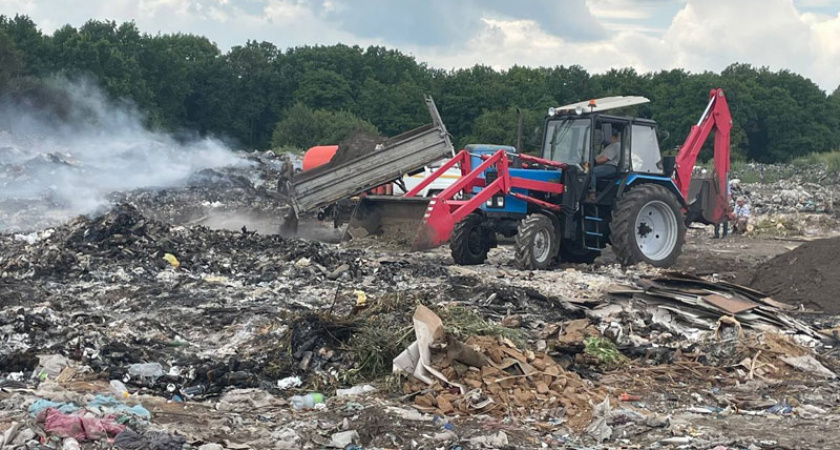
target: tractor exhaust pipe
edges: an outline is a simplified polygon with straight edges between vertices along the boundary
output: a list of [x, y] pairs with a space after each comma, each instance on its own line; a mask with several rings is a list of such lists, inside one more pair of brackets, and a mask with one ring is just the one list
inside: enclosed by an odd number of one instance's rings
[[673, 175], [675, 170], [675, 162], [676, 158], [673, 156], [662, 156], [662, 164], [663, 174], [670, 179]]

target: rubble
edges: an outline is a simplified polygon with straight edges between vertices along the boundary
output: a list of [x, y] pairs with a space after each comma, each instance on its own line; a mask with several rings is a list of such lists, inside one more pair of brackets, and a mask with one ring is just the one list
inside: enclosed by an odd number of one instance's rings
[[[773, 443], [777, 448], [820, 447], [815, 436], [830, 435], [836, 415], [837, 318], [805, 314], [781, 291], [768, 290], [764, 280], [806, 279], [800, 269], [827, 275], [822, 279], [809, 278], [815, 292], [830, 294], [830, 268], [803, 262], [830, 259], [831, 243], [808, 243], [776, 260], [764, 261], [800, 243], [755, 237], [715, 243], [693, 235], [676, 275], [643, 265], [623, 268], [613, 264], [608, 251], [597, 263], [529, 273], [510, 268], [511, 251], [504, 246], [492, 252], [488, 265], [455, 267], [445, 250], [408, 255], [389, 248], [346, 246], [292, 239], [231, 223], [222, 226], [203, 216], [213, 210], [283, 212], [272, 199], [272, 155], [254, 154], [253, 167], [202, 171], [183, 187], [114, 193], [115, 205], [103, 213], [24, 233], [20, 230], [0, 237], [0, 448], [73, 447], [59, 429], [35, 422], [47, 410], [52, 422], [94, 420], [93, 436], [70, 435], [81, 448], [119, 447], [233, 449], [248, 448], [417, 448], [431, 441], [435, 447], [596, 448], [632, 447], [745, 448]], [[414, 312], [426, 310], [426, 319], [436, 317], [434, 339], [425, 340], [424, 379], [391, 373], [395, 359], [419, 337]], [[291, 397], [322, 394], [314, 408], [295, 409]]]

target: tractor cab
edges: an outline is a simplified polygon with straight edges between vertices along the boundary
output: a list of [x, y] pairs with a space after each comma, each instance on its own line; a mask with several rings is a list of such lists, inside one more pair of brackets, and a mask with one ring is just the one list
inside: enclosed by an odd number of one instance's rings
[[[657, 137], [656, 123], [652, 120], [603, 114], [596, 111], [597, 103], [586, 102], [587, 108], [582, 108], [583, 102], [558, 108], [550, 108], [545, 121], [542, 158], [566, 164], [581, 173], [586, 173], [587, 190], [595, 192], [598, 202], [612, 201], [624, 179], [630, 174], [642, 174], [649, 176], [669, 177], [661, 154]], [[606, 105], [597, 110], [603, 110], [643, 103], [648, 100], [641, 97], [615, 97], [597, 100], [599, 104]], [[596, 168], [603, 165], [611, 165], [616, 169]], [[609, 156], [608, 161], [598, 160], [601, 155]]]

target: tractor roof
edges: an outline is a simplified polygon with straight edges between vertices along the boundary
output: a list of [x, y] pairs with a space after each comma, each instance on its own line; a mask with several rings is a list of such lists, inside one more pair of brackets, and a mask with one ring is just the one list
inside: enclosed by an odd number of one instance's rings
[[613, 96], [579, 102], [554, 108], [557, 111], [574, 111], [579, 108], [585, 113], [594, 112], [603, 112], [608, 110], [640, 104], [647, 103], [651, 100], [644, 97], [638, 96]]

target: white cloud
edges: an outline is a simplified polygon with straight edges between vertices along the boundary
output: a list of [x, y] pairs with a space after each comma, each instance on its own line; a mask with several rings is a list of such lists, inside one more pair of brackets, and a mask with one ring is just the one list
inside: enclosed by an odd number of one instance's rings
[[306, 2], [295, 0], [269, 0], [264, 9], [266, 18], [275, 23], [291, 22], [305, 18], [313, 18], [312, 10]]
[[812, 14], [799, 12], [791, 0], [741, 0], [737, 2], [722, 0], [691, 0], [676, 16], [663, 38], [674, 51], [674, 65], [695, 70], [719, 70], [734, 62], [749, 63], [758, 66], [767, 66], [774, 70], [787, 69], [811, 78], [824, 89], [833, 90], [840, 81], [835, 69], [840, 63], [840, 18], [836, 17], [830, 20], [819, 20]]
[[[791, 0], [688, 0], [661, 33], [633, 23], [615, 27], [609, 38], [595, 42], [571, 43], [547, 33], [531, 21], [485, 21], [486, 26], [463, 46], [446, 53], [415, 50], [418, 57], [446, 68], [468, 66], [477, 62], [501, 68], [509, 67], [514, 64], [547, 66], [579, 64], [591, 71], [599, 72], [616, 67], [632, 66], [640, 71], [681, 68], [697, 72], [709, 70], [719, 71], [736, 62], [769, 67], [774, 70], [787, 69], [811, 78], [825, 90], [832, 91], [840, 82], [840, 74], [835, 70], [840, 64], [840, 15], [826, 17], [798, 11]], [[590, 0], [589, 4], [632, 6], [633, 0]]]
[[[432, 65], [445, 68], [455, 68], [478, 63], [501, 69], [507, 68], [515, 64], [531, 66], [549, 66], [578, 64], [592, 71], [602, 72], [611, 68], [632, 66], [643, 71], [654, 69], [633, 48], [642, 44], [650, 48], [658, 47], [657, 41], [639, 33], [629, 32], [618, 33], [614, 39], [583, 43], [569, 42], [545, 32], [535, 22], [526, 20], [497, 20], [483, 19], [485, 27], [462, 48], [448, 53], [418, 51], [417, 56], [421, 59], [430, 61]], [[654, 56], [651, 61], [659, 61]]]
[[642, 19], [650, 17], [652, 12], [650, 7], [645, 7], [637, 2], [630, 0], [587, 0], [586, 5], [595, 17], [601, 19]]

